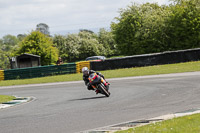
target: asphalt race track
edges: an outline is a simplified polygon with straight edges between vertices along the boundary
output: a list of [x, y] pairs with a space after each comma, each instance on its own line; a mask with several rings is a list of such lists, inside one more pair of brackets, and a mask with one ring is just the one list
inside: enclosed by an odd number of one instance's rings
[[120, 123], [127, 121], [146, 119], [163, 115], [169, 114], [186, 110], [200, 108], [200, 72], [191, 72], [189, 73], [173, 74], [150, 76], [116, 79], [107, 79], [111, 83], [110, 90], [112, 95], [108, 98], [101, 95], [97, 95], [92, 91], [87, 90], [82, 81], [78, 82], [44, 85], [13, 87], [4, 88], [0, 87], [0, 95], [13, 95], [25, 97], [31, 96], [36, 98], [35, 100], [29, 103], [18, 105], [17, 106], [0, 110], [0, 132], [5, 133], [73, 133]]

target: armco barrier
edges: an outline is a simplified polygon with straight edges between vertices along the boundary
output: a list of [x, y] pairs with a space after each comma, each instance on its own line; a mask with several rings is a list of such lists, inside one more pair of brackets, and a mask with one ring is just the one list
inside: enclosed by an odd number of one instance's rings
[[4, 80], [4, 70], [0, 70], [0, 81], [3, 80]]
[[90, 70], [90, 61], [80, 61], [82, 62], [77, 62], [76, 65], [76, 71], [77, 73], [81, 73], [83, 67], [88, 67]]
[[76, 73], [76, 64], [74, 63], [69, 63], [67, 64], [59, 65], [43, 66], [37, 67], [25, 68], [17, 69], [5, 70], [4, 72], [5, 80], [18, 79], [22, 79], [31, 78], [40, 77], [56, 75], [63, 74], [67, 74]]
[[98, 62], [90, 62], [91, 69], [98, 71], [101, 70], [107, 70], [125, 68], [137, 67], [146, 66], [159, 65], [166, 64], [179, 63], [183, 62], [196, 61], [200, 60], [200, 48], [195, 49], [183, 50], [178, 51], [174, 51], [159, 53], [142, 55], [130, 56], [119, 58], [108, 59], [104, 61]]

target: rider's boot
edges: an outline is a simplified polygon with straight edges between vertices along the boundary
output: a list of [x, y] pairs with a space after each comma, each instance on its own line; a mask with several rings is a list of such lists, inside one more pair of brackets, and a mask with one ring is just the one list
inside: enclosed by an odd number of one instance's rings
[[96, 87], [92, 85], [92, 86], [94, 89], [97, 95], [99, 92], [99, 91]]
[[101, 92], [97, 89], [95, 92], [96, 92], [96, 95]]

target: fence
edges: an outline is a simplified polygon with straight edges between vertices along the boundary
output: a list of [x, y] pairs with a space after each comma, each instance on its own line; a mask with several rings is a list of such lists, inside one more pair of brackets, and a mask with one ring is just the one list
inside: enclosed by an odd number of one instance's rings
[[75, 63], [71, 63], [60, 65], [44, 66], [28, 68], [15, 69], [7, 70], [0, 70], [0, 80], [1, 80], [22, 79], [40, 77], [56, 75], [63, 74], [80, 73], [82, 68], [84, 67], [88, 67], [90, 69], [98, 71], [101, 70], [117, 69], [122, 68], [129, 68], [134, 67], [147, 66], [165, 64], [179, 63], [181, 62], [196, 61], [200, 60], [200, 48], [196, 49], [194, 49], [175, 51], [167, 52], [152, 54], [141, 55], [133, 56], [129, 56], [121, 58], [118, 58], [108, 59], [104, 61], [97, 62], [91, 61], [84, 61]]
[[76, 73], [76, 64], [74, 63], [68, 63], [70, 64], [58, 65], [44, 66], [28, 68], [15, 69], [7, 70], [4, 71], [4, 80], [19, 79], [33, 78], [40, 77], [56, 75], [61, 74], [67, 74]]
[[200, 60], [200, 48], [196, 48], [198, 49], [181, 50], [177, 51], [172, 51], [160, 53], [150, 54], [143, 55], [129, 56], [121, 58], [118, 58], [108, 59], [104, 61], [100, 62], [90, 62], [91, 66], [91, 69], [98, 71], [103, 70], [108, 70], [124, 68], [138, 67], [145, 66], [159, 65], [166, 64], [180, 63], [183, 62], [196, 61]]

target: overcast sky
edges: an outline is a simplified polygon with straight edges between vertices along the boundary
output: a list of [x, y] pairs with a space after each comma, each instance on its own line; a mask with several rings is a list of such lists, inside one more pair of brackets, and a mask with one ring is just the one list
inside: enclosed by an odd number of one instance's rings
[[36, 29], [36, 25], [40, 23], [45, 23], [50, 27], [50, 31], [51, 35], [58, 34], [66, 33], [74, 30], [85, 29], [105, 28], [109, 28], [111, 23], [115, 17], [119, 16], [118, 12], [120, 8], [124, 8], [133, 3], [137, 3], [156, 2], [161, 5], [168, 3], [168, 0], [0, 0], [0, 39], [5, 35], [9, 34], [14, 35], [23, 34], [27, 34]]

